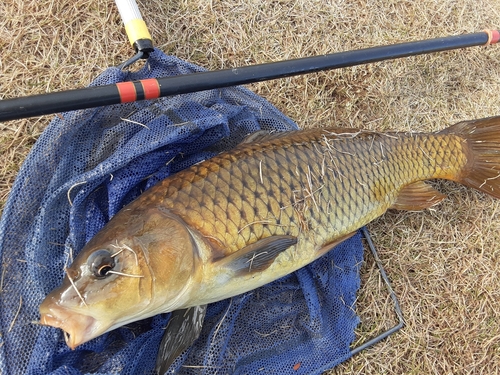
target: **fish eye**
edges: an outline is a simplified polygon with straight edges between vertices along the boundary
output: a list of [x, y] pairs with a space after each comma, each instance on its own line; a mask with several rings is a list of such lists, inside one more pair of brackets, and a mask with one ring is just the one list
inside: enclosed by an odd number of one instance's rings
[[112, 256], [111, 252], [105, 249], [100, 249], [91, 254], [88, 258], [87, 263], [91, 271], [95, 277], [100, 279], [104, 278], [109, 275], [109, 271], [111, 271], [115, 266], [115, 261]]

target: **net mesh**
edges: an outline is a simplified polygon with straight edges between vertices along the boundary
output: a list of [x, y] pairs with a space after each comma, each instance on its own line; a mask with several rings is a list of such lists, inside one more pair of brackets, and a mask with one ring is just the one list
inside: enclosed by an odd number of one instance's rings
[[[40, 137], [21, 168], [4, 210], [0, 226], [0, 254], [2, 265], [0, 280], [0, 373], [7, 375], [28, 374], [152, 374], [159, 345], [170, 314], [163, 314], [119, 328], [72, 350], [65, 345], [62, 330], [37, 325], [38, 307], [45, 296], [62, 281], [65, 267], [91, 237], [121, 208], [151, 186], [171, 174], [236, 145], [249, 133], [262, 129], [282, 131], [296, 128], [295, 124], [266, 101], [244, 88], [236, 87], [68, 113], [56, 116]], [[359, 270], [362, 259], [361, 237], [355, 236], [312, 264], [275, 282], [253, 291], [209, 306], [200, 338], [173, 363], [168, 373], [191, 374], [315, 374], [332, 367], [350, 356], [350, 348], [358, 318], [354, 311], [355, 294], [359, 286]], [[98, 85], [163, 76], [185, 74], [201, 71], [200, 67], [155, 51], [140, 71], [132, 73], [109, 68], [91, 84]]]

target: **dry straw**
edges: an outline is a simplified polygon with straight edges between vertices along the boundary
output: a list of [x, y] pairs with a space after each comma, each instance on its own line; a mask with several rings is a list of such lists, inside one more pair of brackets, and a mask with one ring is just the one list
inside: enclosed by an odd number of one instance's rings
[[[401, 374], [491, 374], [500, 372], [500, 245], [500, 202], [451, 183], [438, 183], [437, 187], [450, 197], [433, 209], [418, 213], [391, 212], [370, 225], [372, 235], [402, 306], [407, 326], [400, 332], [335, 369], [332, 373]], [[282, 1], [235, 0], [231, 1], [151, 0], [138, 2], [157, 46], [167, 52], [212, 70], [448, 35], [473, 32], [500, 27], [500, 3], [481, 0], [362, 1], [312, 0]], [[340, 126], [421, 131], [437, 130], [460, 120], [498, 115], [500, 99], [500, 48], [493, 46], [422, 56], [255, 84], [250, 87], [304, 127], [332, 125]], [[0, 3], [0, 99], [85, 86], [106, 67], [120, 63], [132, 55], [114, 2], [100, 0], [5, 0]], [[3, 205], [20, 164], [50, 118], [46, 117], [0, 123], [0, 200]], [[374, 265], [367, 261], [362, 272], [362, 285], [357, 308], [363, 322], [359, 329], [360, 341], [394, 324], [390, 301]]]

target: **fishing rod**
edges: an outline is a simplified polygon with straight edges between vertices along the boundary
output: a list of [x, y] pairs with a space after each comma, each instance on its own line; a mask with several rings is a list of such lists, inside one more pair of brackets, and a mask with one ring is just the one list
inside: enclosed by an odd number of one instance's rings
[[0, 100], [0, 121], [10, 120], [55, 113], [157, 98], [239, 85], [340, 68], [417, 55], [469, 47], [494, 44], [500, 41], [500, 30], [487, 30], [482, 32], [388, 45], [330, 54], [221, 70], [195, 73], [191, 74], [124, 82], [108, 85], [71, 90], [10, 99]]

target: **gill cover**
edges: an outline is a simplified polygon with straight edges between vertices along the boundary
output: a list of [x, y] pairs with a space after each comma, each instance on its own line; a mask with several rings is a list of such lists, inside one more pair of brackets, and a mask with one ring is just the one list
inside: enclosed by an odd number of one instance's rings
[[188, 228], [178, 217], [166, 210], [156, 207], [142, 207], [132, 204], [117, 214], [82, 250], [68, 269], [62, 285], [47, 296], [40, 307], [41, 323], [62, 329], [67, 333], [66, 340], [69, 346], [73, 348], [117, 327], [161, 313], [183, 308], [189, 298], [196, 272], [197, 260], [197, 251], [195, 242]]

